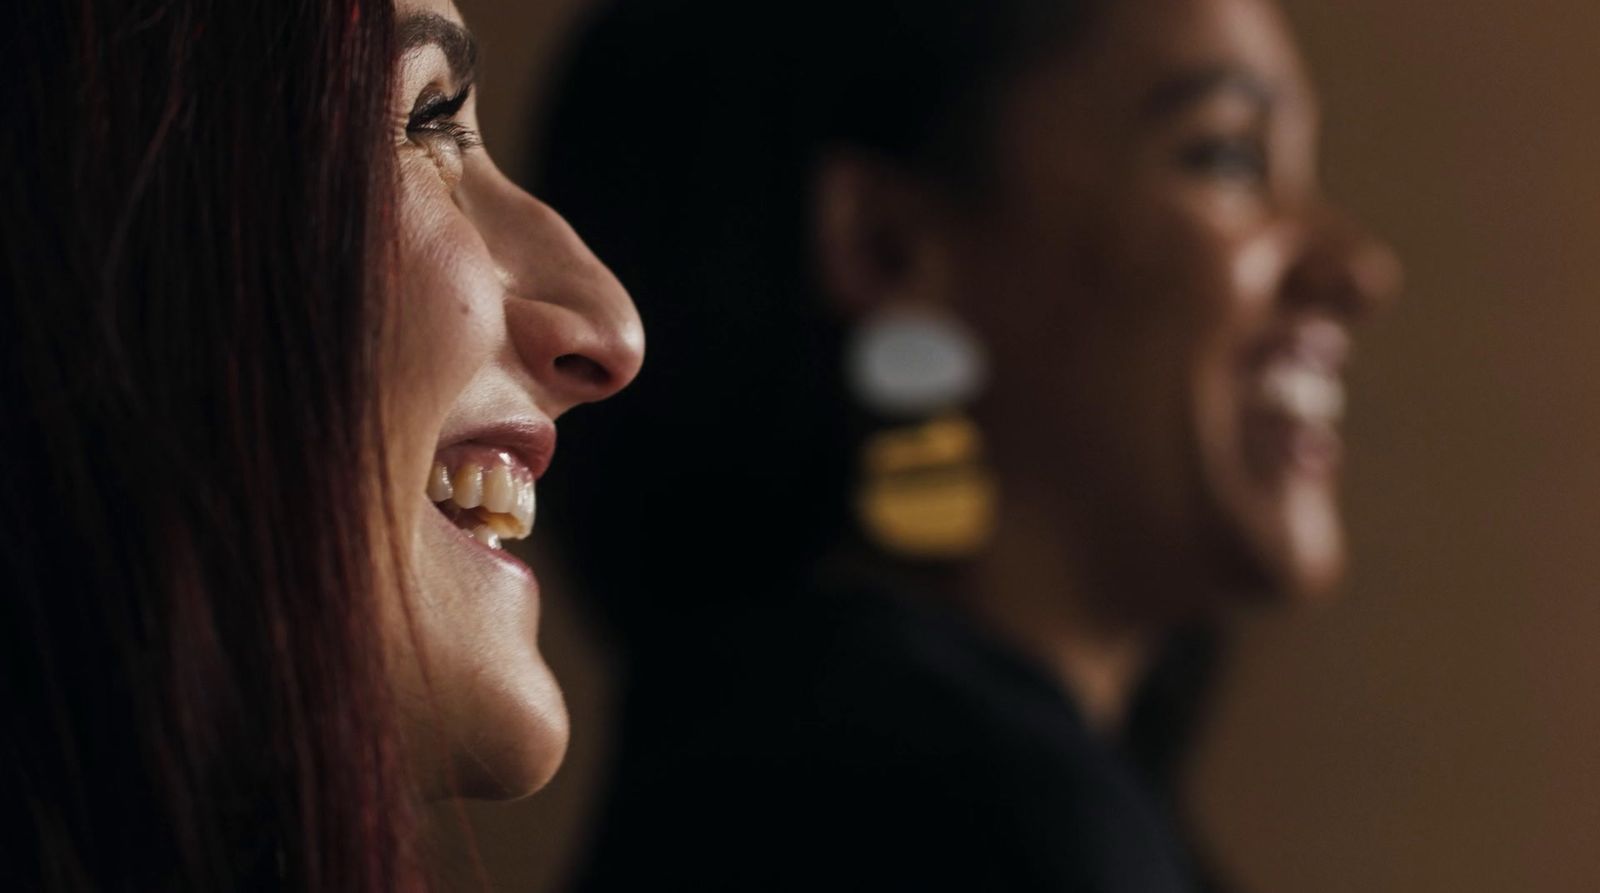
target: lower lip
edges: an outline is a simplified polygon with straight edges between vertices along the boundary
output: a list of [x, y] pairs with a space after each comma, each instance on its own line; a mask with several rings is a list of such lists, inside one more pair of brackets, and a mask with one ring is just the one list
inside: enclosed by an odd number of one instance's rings
[[1296, 476], [1327, 479], [1336, 476], [1342, 464], [1343, 442], [1336, 429], [1330, 426], [1306, 422], [1277, 413], [1259, 412], [1246, 417], [1245, 432], [1250, 451], [1259, 466], [1276, 474], [1290, 473]]
[[534, 573], [528, 565], [505, 549], [492, 548], [480, 542], [470, 534], [460, 528], [435, 507], [430, 504], [428, 511], [435, 519], [437, 523], [447, 530], [451, 539], [480, 558], [491, 560], [506, 570], [529, 582], [537, 582]]

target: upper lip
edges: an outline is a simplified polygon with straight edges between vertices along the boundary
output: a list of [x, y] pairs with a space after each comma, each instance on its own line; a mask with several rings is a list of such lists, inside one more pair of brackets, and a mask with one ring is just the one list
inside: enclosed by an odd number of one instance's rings
[[543, 475], [552, 460], [556, 446], [556, 428], [550, 420], [536, 416], [521, 416], [470, 427], [442, 440], [440, 449], [466, 443], [478, 444], [507, 451], [526, 466], [536, 480]]

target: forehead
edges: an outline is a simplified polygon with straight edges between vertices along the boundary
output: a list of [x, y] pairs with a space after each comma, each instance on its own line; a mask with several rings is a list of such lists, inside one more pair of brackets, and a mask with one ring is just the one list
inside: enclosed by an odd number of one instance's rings
[[1285, 16], [1274, 0], [1116, 0], [1106, 4], [1098, 28], [1086, 47], [1085, 62], [1097, 70], [1099, 84], [1115, 83], [1145, 93], [1176, 76], [1207, 71], [1232, 71], [1248, 75], [1288, 100], [1307, 98], [1309, 87], [1303, 65]]
[[1272, 121], [1295, 133], [1315, 131], [1317, 108], [1286, 20], [1273, 0], [1102, 0], [1101, 13], [1082, 42], [1040, 64], [1021, 77], [1002, 100], [995, 146], [1002, 158], [1020, 153], [1028, 170], [1041, 166], [1058, 172], [1104, 162], [1106, 153], [1121, 154], [1161, 129], [1152, 129], [1213, 98], [1241, 99], [1268, 112]]

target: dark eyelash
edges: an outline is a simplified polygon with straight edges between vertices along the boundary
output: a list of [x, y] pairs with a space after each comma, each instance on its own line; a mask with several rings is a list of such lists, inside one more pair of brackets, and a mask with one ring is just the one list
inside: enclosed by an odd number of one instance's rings
[[453, 119], [465, 105], [471, 93], [472, 85], [468, 84], [452, 96], [433, 95], [418, 102], [420, 107], [413, 111], [406, 125], [408, 132], [418, 132], [437, 135], [454, 140], [463, 150], [482, 145], [481, 137], [477, 131]]
[[479, 133], [474, 129], [455, 121], [446, 120], [437, 122], [430, 126], [423, 128], [425, 131], [439, 134], [453, 140], [464, 150], [477, 147], [482, 145], [482, 139]]
[[458, 113], [464, 106], [471, 93], [472, 87], [469, 83], [453, 95], [445, 95], [431, 89], [420, 97], [408, 120], [407, 129], [418, 128], [431, 121], [452, 116]]

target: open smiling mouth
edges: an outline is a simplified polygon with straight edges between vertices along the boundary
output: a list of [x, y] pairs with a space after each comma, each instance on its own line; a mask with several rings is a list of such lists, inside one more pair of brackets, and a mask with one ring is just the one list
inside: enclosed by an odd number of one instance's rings
[[439, 510], [461, 530], [489, 548], [500, 549], [503, 541], [524, 539], [532, 532], [536, 510], [535, 476], [526, 464], [509, 451], [471, 444], [447, 447], [436, 456], [427, 487], [427, 495]]
[[1263, 469], [1290, 469], [1320, 477], [1332, 474], [1339, 465], [1342, 449], [1340, 430], [1346, 409], [1346, 393], [1342, 375], [1349, 351], [1349, 335], [1336, 323], [1321, 320], [1301, 325], [1260, 360], [1246, 393], [1247, 419], [1255, 461]]

